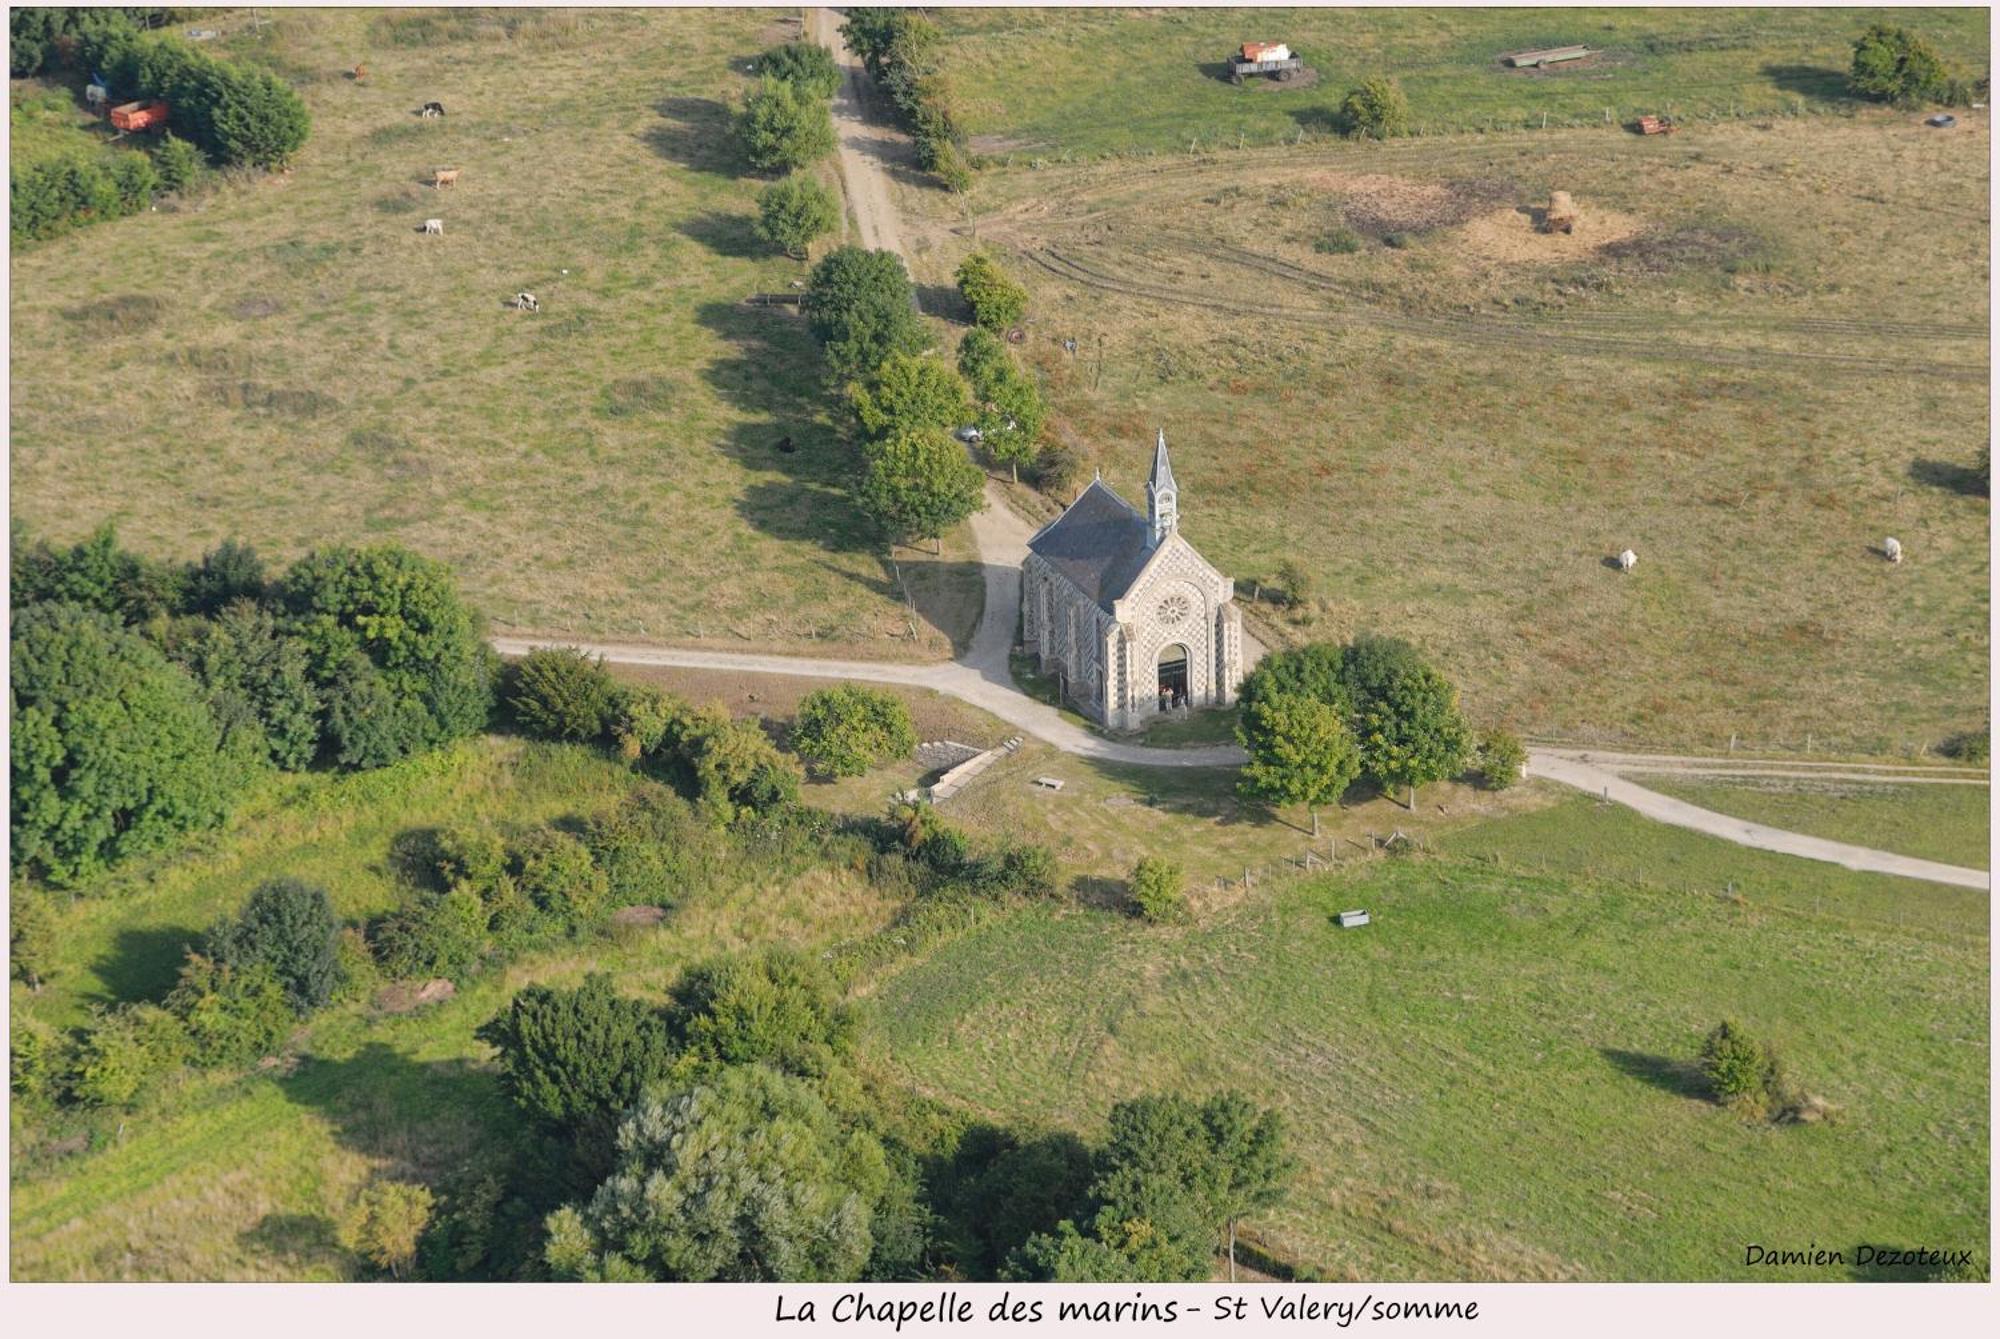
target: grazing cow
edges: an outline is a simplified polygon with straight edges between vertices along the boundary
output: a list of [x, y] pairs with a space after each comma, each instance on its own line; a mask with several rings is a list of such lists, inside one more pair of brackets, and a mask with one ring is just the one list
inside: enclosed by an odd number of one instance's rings
[[101, 114], [108, 101], [108, 93], [106, 87], [99, 84], [93, 83], [86, 86], [85, 94], [87, 106], [90, 110]]
[[1636, 565], [1637, 558], [1635, 553], [1628, 548], [1620, 553], [1617, 557], [1617, 563], [1621, 572], [1630, 573]]
[[350, 76], [353, 81], [359, 82], [365, 79], [366, 72], [365, 68], [365, 64], [357, 64], [352, 70]]
[[538, 312], [539, 308], [538, 300], [532, 293], [523, 292], [516, 294], [515, 303], [516, 309], [532, 312]]
[[443, 223], [441, 219], [432, 218], [424, 221], [423, 228], [424, 235], [443, 236]]
[[434, 169], [433, 180], [433, 186], [437, 189], [455, 185], [460, 175], [460, 169], [441, 169]]
[[1901, 544], [1896, 538], [1890, 537], [1885, 539], [1883, 551], [1887, 561], [1893, 564], [1899, 564], [1902, 560], [1903, 553]]
[[426, 119], [444, 116], [444, 109], [441, 103], [436, 101], [431, 101], [424, 104], [419, 111], [420, 116]]

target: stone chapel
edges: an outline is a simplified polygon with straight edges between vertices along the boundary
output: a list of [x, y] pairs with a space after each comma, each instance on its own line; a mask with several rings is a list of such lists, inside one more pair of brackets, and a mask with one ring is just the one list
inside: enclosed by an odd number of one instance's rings
[[1023, 569], [1023, 641], [1044, 672], [1055, 676], [1062, 698], [1113, 729], [1136, 729], [1151, 715], [1166, 709], [1228, 705], [1233, 702], [1244, 673], [1240, 612], [1233, 602], [1233, 582], [1208, 563], [1178, 531], [1178, 494], [1163, 429], [1158, 436], [1143, 514], [1098, 478], [1056, 519], [1032, 537]]

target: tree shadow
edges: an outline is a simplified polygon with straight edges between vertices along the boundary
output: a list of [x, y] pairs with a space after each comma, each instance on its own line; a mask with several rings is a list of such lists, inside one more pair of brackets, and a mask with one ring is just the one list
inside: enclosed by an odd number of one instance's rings
[[1071, 881], [1070, 894], [1078, 905], [1129, 915], [1132, 910], [1130, 890], [1124, 880], [1094, 875], [1078, 875]]
[[1912, 462], [1908, 471], [1910, 479], [1918, 484], [1969, 496], [1986, 496], [1989, 491], [1988, 480], [1975, 468], [1953, 462], [1929, 459], [1917, 459]]
[[1663, 1056], [1612, 1048], [1599, 1048], [1600, 1055], [1619, 1072], [1674, 1095], [1705, 1102], [1709, 1100], [1709, 1092], [1697, 1065]]
[[652, 106], [661, 121], [640, 131], [640, 138], [658, 155], [690, 170], [733, 175], [744, 167], [733, 130], [731, 111], [723, 102], [708, 98], [677, 96], [663, 99]]
[[1343, 133], [1343, 122], [1334, 108], [1322, 106], [1292, 108], [1289, 113], [1296, 125], [1309, 134], [1339, 135]]
[[160, 999], [173, 988], [188, 949], [199, 946], [204, 932], [179, 925], [122, 929], [116, 934], [111, 949], [92, 964], [92, 968], [108, 989], [113, 1003]]
[[765, 259], [777, 249], [757, 235], [755, 229], [756, 220], [748, 215], [711, 211], [692, 216], [679, 224], [678, 229], [682, 234], [720, 256], [743, 259]]
[[341, 1145], [384, 1164], [383, 1176], [432, 1183], [474, 1159], [491, 1159], [518, 1138], [521, 1123], [493, 1070], [465, 1059], [419, 1061], [377, 1039], [344, 1058], [305, 1057], [297, 1071], [277, 1081], [286, 1099], [327, 1119]]
[[955, 284], [932, 284], [918, 283], [914, 285], [919, 306], [923, 313], [960, 326], [971, 326], [973, 313]]
[[404, 829], [391, 839], [385, 865], [395, 878], [413, 887], [445, 891], [439, 875], [440, 845], [443, 830], [434, 826]]
[[1233, 71], [1235, 62], [1231, 61], [1196, 62], [1195, 68], [1202, 77], [1226, 84], [1233, 84]]
[[1762, 66], [1759, 72], [1780, 90], [1798, 95], [1841, 101], [1858, 101], [1848, 86], [1848, 72], [1835, 67], [1791, 63], [1787, 64], [1774, 63]]
[[267, 1213], [254, 1226], [239, 1233], [237, 1239], [241, 1246], [294, 1272], [301, 1272], [317, 1267], [333, 1267], [336, 1274], [351, 1258], [340, 1242], [335, 1224], [324, 1215]]

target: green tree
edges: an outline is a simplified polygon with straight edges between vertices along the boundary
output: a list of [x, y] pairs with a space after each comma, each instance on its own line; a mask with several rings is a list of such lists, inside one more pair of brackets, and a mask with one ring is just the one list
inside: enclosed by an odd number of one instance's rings
[[1337, 803], [1360, 773], [1361, 757], [1354, 737], [1340, 709], [1305, 694], [1266, 695], [1242, 712], [1237, 731], [1238, 739], [1250, 756], [1239, 775], [1238, 790], [1247, 797], [1277, 804], [1305, 804], [1310, 810], [1315, 838], [1319, 833], [1319, 807]]
[[159, 177], [161, 189], [170, 193], [184, 193], [199, 180], [204, 166], [199, 150], [186, 140], [167, 132], [162, 135], [153, 149], [153, 162]]
[[1181, 865], [1160, 857], [1145, 857], [1138, 862], [1130, 876], [1129, 885], [1132, 902], [1146, 920], [1156, 923], [1166, 923], [1186, 920], [1189, 914], [1185, 890], [1185, 875]]
[[961, 340], [958, 365], [970, 388], [976, 409], [974, 421], [980, 431], [982, 445], [994, 459], [1008, 463], [1013, 479], [1018, 482], [1020, 464], [1034, 459], [1040, 432], [1047, 416], [1047, 404], [1034, 380], [1017, 365], [1002, 341], [987, 330], [976, 327]]
[[928, 341], [916, 311], [914, 291], [902, 260], [892, 252], [842, 246], [828, 253], [813, 267], [803, 303], [810, 330], [824, 350], [831, 373], [842, 382], [872, 373], [894, 354], [922, 352]]
[[672, 990], [671, 1022], [690, 1053], [728, 1064], [767, 1063], [785, 1071], [809, 1077], [823, 1075], [852, 1053], [858, 1024], [853, 1010], [841, 1002], [830, 972], [821, 962], [790, 949], [772, 949], [761, 954], [701, 965], [687, 970]]
[[767, 78], [786, 81], [817, 98], [829, 99], [838, 91], [842, 76], [829, 49], [814, 42], [794, 41], [768, 49], [758, 63], [758, 73]]
[[248, 773], [248, 759], [221, 753], [221, 735], [194, 682], [150, 645], [105, 616], [72, 605], [54, 604], [19, 610], [13, 624], [11, 700], [11, 815], [15, 871], [37, 871], [56, 885], [75, 884], [132, 855], [159, 847], [181, 833], [219, 824]]
[[1410, 110], [1407, 97], [1397, 80], [1386, 77], [1368, 78], [1345, 96], [1336, 114], [1336, 122], [1342, 133], [1350, 137], [1366, 137], [1382, 139], [1409, 134]]
[[654, 758], [712, 822], [725, 825], [782, 808], [796, 801], [803, 773], [797, 760], [777, 750], [754, 720], [736, 720], [721, 706], [679, 709], [663, 733]]
[[861, 62], [869, 75], [879, 81], [885, 73], [884, 61], [907, 15], [907, 10], [893, 7], [855, 7], [845, 10], [845, 20], [840, 29], [844, 43]]
[[902, 432], [930, 430], [954, 431], [970, 416], [966, 383], [950, 366], [931, 356], [900, 353], [889, 356], [866, 380], [850, 383], [847, 394], [858, 421], [869, 440], [878, 442]]
[[1025, 313], [1028, 299], [1027, 290], [1005, 273], [991, 255], [984, 251], [975, 251], [966, 256], [957, 269], [955, 279], [960, 292], [971, 309], [977, 326], [993, 332], [1003, 331], [1017, 324]]
[[580, 1211], [550, 1217], [548, 1266], [558, 1277], [649, 1278], [692, 1282], [847, 1281], [859, 1278], [873, 1253], [877, 1206], [892, 1193], [894, 1176], [881, 1143], [869, 1133], [844, 1126], [810, 1084], [760, 1064], [719, 1069], [678, 1090], [643, 1097], [618, 1132], [619, 1165]]
[[550, 923], [571, 934], [593, 921], [602, 911], [609, 892], [606, 873], [596, 865], [588, 848], [577, 837], [554, 828], [541, 828], [525, 837], [514, 853], [516, 867], [513, 873], [517, 888]]
[[617, 684], [598, 657], [574, 647], [538, 647], [510, 667], [507, 702], [520, 725], [532, 734], [559, 740], [592, 741], [604, 736], [616, 704]]
[[829, 777], [860, 776], [877, 763], [908, 755], [917, 745], [916, 733], [907, 708], [901, 700], [883, 691], [845, 684], [809, 693], [800, 703], [791, 731], [790, 747], [811, 768]]
[[446, 978], [458, 982], [468, 978], [485, 953], [490, 912], [477, 892], [460, 886], [443, 893], [421, 898], [390, 915], [382, 924], [377, 937], [380, 965], [394, 979]]
[[1504, 729], [1494, 729], [1486, 733], [1479, 741], [1476, 764], [1478, 779], [1485, 788], [1496, 791], [1506, 789], [1518, 783], [1527, 760], [1527, 750], [1519, 737]]
[[16, 879], [10, 888], [10, 972], [38, 993], [58, 963], [58, 919], [53, 901], [47, 893], [25, 880]]
[[209, 1068], [244, 1065], [272, 1053], [289, 1033], [297, 1020], [277, 973], [265, 962], [237, 966], [191, 952], [184, 961], [175, 986], [164, 1001], [168, 1010], [180, 1019], [188, 1035], [189, 1057], [198, 1067]]
[[84, 1106], [129, 1107], [155, 1081], [181, 1065], [188, 1058], [188, 1036], [178, 1017], [157, 1005], [139, 1002], [97, 1012], [84, 1030], [76, 1048], [74, 1066], [65, 1083], [70, 1097]]
[[1871, 25], [1855, 43], [1849, 73], [1850, 86], [1863, 97], [1908, 106], [1948, 99], [1952, 88], [1941, 57], [1928, 42], [1906, 28], [1879, 23]]
[[1345, 672], [1345, 648], [1335, 643], [1313, 643], [1299, 647], [1276, 651], [1264, 657], [1244, 679], [1238, 698], [1246, 715], [1263, 702], [1277, 696], [1301, 696], [1325, 703], [1351, 717], [1354, 703]]
[[840, 223], [840, 204], [834, 194], [818, 180], [804, 175], [793, 175], [763, 188], [758, 197], [759, 217], [755, 228], [759, 237], [782, 248], [789, 256], [802, 259], [807, 255], [812, 242], [834, 231]]
[[292, 1009], [304, 1018], [331, 1001], [340, 984], [338, 949], [340, 925], [324, 888], [288, 876], [268, 881], [255, 888], [237, 917], [210, 930], [206, 942], [207, 953], [220, 964], [244, 972], [260, 966], [272, 969]]
[[767, 78], [748, 97], [737, 123], [747, 159], [761, 172], [789, 172], [805, 167], [832, 153], [837, 143], [828, 105], [810, 91], [785, 81]]
[[1259, 1108], [1240, 1092], [1218, 1093], [1202, 1105], [1202, 1119], [1216, 1163], [1211, 1179], [1217, 1204], [1227, 1224], [1230, 1279], [1235, 1280], [1237, 1225], [1251, 1213], [1271, 1207], [1281, 1199], [1296, 1164], [1285, 1149], [1282, 1117], [1274, 1110]]
[[306, 646], [286, 634], [269, 608], [238, 598], [207, 619], [189, 620], [186, 634], [169, 640], [170, 655], [206, 690], [209, 707], [226, 736], [239, 729], [250, 733], [244, 746], [260, 748], [276, 767], [295, 772], [310, 766], [319, 753], [323, 701], [312, 676]]
[[436, 1205], [432, 1191], [420, 1184], [381, 1180], [364, 1189], [343, 1224], [347, 1245], [396, 1279], [415, 1261], [419, 1244]]
[[1773, 1047], [1748, 1035], [1738, 1024], [1725, 1018], [1705, 1038], [1699, 1060], [1700, 1069], [1714, 1099], [1721, 1104], [1753, 1107], [1762, 1112], [1778, 1099], [1783, 1085], [1782, 1067]]
[[935, 430], [899, 430], [872, 447], [862, 490], [863, 505], [891, 538], [906, 543], [925, 537], [932, 538], [935, 552], [941, 553], [941, 534], [983, 508], [984, 475], [949, 434]]
[[1409, 787], [1409, 807], [1414, 808], [1416, 787], [1462, 772], [1472, 749], [1472, 734], [1458, 711], [1456, 690], [1405, 641], [1365, 634], [1356, 638], [1342, 653], [1342, 672], [1352, 700], [1363, 774], [1385, 790], [1396, 784]]

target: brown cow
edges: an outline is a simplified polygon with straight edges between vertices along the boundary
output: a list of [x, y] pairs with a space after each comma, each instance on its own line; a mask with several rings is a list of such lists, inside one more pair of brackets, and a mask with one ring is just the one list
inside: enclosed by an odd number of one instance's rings
[[455, 185], [460, 175], [460, 169], [441, 169], [434, 169], [433, 184], [434, 188], [441, 189], [447, 186]]

